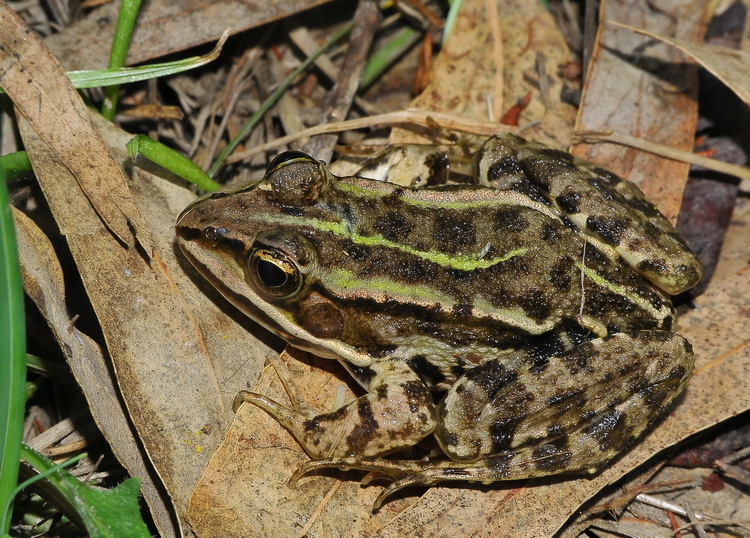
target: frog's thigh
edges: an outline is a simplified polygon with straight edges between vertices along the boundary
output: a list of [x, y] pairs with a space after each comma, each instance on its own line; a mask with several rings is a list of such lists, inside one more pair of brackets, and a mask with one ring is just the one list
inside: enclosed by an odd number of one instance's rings
[[496, 460], [496, 478], [527, 477], [566, 472], [594, 472], [627, 447], [660, 416], [686, 385], [693, 367], [693, 357], [689, 343], [677, 334], [660, 331], [642, 331], [631, 334], [618, 334], [593, 340], [540, 363], [537, 357], [532, 366], [531, 357], [518, 357], [530, 366], [514, 373], [505, 367], [507, 359], [493, 359], [468, 372], [450, 390], [438, 408], [438, 424], [435, 434], [442, 448], [454, 461], [477, 462], [477, 466], [491, 467], [492, 460]]
[[268, 413], [293, 435], [313, 459], [355, 457], [372, 457], [412, 445], [431, 433], [435, 426], [435, 408], [430, 391], [424, 383], [406, 363], [400, 360], [388, 360], [375, 363], [370, 368], [374, 375], [370, 381], [367, 394], [329, 413], [317, 414], [306, 405], [294, 405], [299, 410], [291, 409], [262, 395], [243, 391], [234, 402], [247, 402], [259, 407]]

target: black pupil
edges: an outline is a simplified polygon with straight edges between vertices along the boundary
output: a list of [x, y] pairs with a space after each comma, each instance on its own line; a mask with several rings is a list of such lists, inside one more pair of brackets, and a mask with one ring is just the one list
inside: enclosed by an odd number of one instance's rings
[[278, 287], [284, 285], [287, 281], [288, 274], [274, 263], [266, 260], [259, 260], [257, 266], [257, 274], [261, 281], [268, 287]]

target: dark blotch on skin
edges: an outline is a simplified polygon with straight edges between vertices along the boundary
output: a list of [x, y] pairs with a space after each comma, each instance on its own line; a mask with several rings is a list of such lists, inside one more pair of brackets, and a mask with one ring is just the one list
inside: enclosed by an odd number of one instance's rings
[[580, 195], [575, 192], [568, 192], [557, 197], [556, 200], [558, 206], [564, 211], [569, 214], [577, 214], [580, 210], [579, 204], [580, 202]]
[[508, 419], [506, 420], [498, 420], [493, 423], [490, 428], [490, 432], [492, 443], [492, 453], [500, 453], [511, 449], [515, 433], [518, 426], [518, 421]]
[[356, 456], [364, 452], [364, 449], [374, 436], [378, 429], [379, 425], [373, 414], [370, 403], [364, 399], [359, 399], [356, 404], [359, 417], [359, 423], [353, 428], [351, 432], [346, 438], [346, 442], [349, 455]]
[[452, 309], [452, 314], [457, 317], [468, 317], [472, 315], [473, 310], [473, 306], [470, 304], [455, 304]]
[[551, 308], [549, 300], [546, 294], [541, 290], [529, 290], [517, 298], [519, 304], [528, 317], [536, 321], [542, 321], [548, 318], [550, 314]]
[[500, 390], [510, 383], [515, 382], [518, 378], [518, 374], [505, 367], [499, 360], [491, 360], [481, 365], [466, 372], [465, 377], [467, 381], [476, 385], [487, 395], [488, 400], [492, 400]]
[[471, 219], [471, 215], [455, 214], [446, 212], [442, 215], [438, 215], [433, 224], [432, 235], [439, 250], [448, 253], [454, 253], [462, 249], [473, 246], [476, 241], [476, 231]]
[[607, 331], [607, 334], [610, 335], [622, 332], [622, 328], [619, 326], [612, 323], [611, 323], [606, 326]]
[[501, 477], [507, 475], [514, 456], [512, 452], [504, 452], [496, 454], [491, 457], [484, 460], [483, 462], [487, 468], [491, 470], [495, 476]]
[[546, 149], [534, 153], [534, 156], [522, 160], [522, 166], [528, 178], [542, 190], [548, 193], [550, 192], [551, 179], [572, 171], [577, 171], [573, 156], [568, 153], [553, 149]]
[[652, 259], [650, 260], [645, 260], [641, 261], [638, 265], [638, 270], [645, 273], [664, 274], [668, 273], [668, 267], [665, 261], [660, 259]]
[[563, 215], [560, 219], [561, 221], [565, 226], [567, 228], [577, 233], [580, 231], [575, 223], [567, 217]]
[[407, 361], [407, 362], [412, 369], [423, 378], [427, 379], [430, 385], [434, 386], [446, 380], [445, 377], [438, 367], [431, 363], [429, 361], [424, 355], [416, 355]]
[[562, 428], [559, 424], [556, 424], [548, 426], [547, 430], [547, 434], [549, 438], [555, 438], [563, 434]]
[[[312, 418], [304, 422], [303, 426], [306, 433], [319, 432], [324, 428], [323, 423], [335, 422], [339, 420], [348, 413], [347, 406], [342, 407], [329, 413], [322, 414]], [[317, 446], [319, 439], [313, 438]]]
[[404, 242], [413, 229], [413, 225], [402, 213], [395, 211], [391, 211], [383, 215], [378, 216], [375, 221], [373, 226], [376, 232], [380, 233], [386, 239], [395, 242]]
[[664, 235], [664, 230], [650, 222], [646, 222], [643, 226], [643, 233], [647, 236], [651, 238], [656, 239]]
[[573, 405], [577, 396], [584, 392], [585, 388], [581, 386], [581, 388], [564, 393], [560, 393], [555, 395], [551, 397], [547, 400], [547, 405], [551, 407], [556, 406], [561, 406], [566, 409]]
[[541, 233], [541, 237], [545, 242], [549, 242], [553, 243], [558, 241], [562, 238], [565, 233], [564, 229], [557, 222], [549, 220], [551, 221], [546, 221], [542, 227]]
[[359, 245], [352, 243], [348, 240], [341, 241], [341, 248], [352, 260], [357, 261], [362, 261], [366, 259], [369, 253], [369, 249], [365, 246]]
[[567, 170], [579, 170], [575, 162], [575, 157], [571, 154], [567, 152], [553, 148], [545, 148], [538, 151], [538, 155], [543, 156], [544, 161], [558, 165]]
[[434, 280], [437, 276], [437, 269], [436, 264], [418, 259], [409, 258], [393, 260], [391, 268], [392, 272], [390, 277], [396, 280], [401, 280], [410, 283], [419, 283]]
[[543, 373], [547, 366], [550, 358], [556, 356], [560, 355], [566, 351], [562, 339], [555, 333], [543, 338], [528, 351], [529, 358], [531, 361], [531, 372], [536, 375]]
[[601, 195], [607, 200], [612, 201], [616, 201], [624, 205], [627, 205], [627, 201], [620, 193], [616, 191], [611, 187], [609, 182], [603, 182], [593, 177], [589, 179], [589, 183], [598, 190]]
[[630, 223], [623, 219], [617, 219], [609, 217], [597, 216], [588, 216], [586, 223], [586, 227], [597, 235], [608, 244], [616, 246], [620, 244], [623, 235]]
[[568, 445], [568, 437], [564, 435], [536, 447], [533, 451], [533, 458], [537, 468], [547, 473], [552, 473], [564, 470], [568, 468], [568, 463], [571, 459], [573, 454], [567, 449]]
[[493, 163], [488, 170], [488, 180], [491, 181], [497, 180], [501, 176], [522, 174], [524, 172], [515, 156], [508, 156]]
[[525, 212], [519, 208], [509, 207], [502, 207], [496, 210], [493, 220], [494, 222], [494, 229], [500, 231], [507, 231], [513, 233], [522, 233], [529, 225], [528, 221], [523, 214]]
[[303, 213], [302, 209], [298, 206], [290, 205], [283, 205], [280, 207], [282, 214], [297, 217], [302, 217], [304, 213]]
[[391, 207], [400, 204], [405, 191], [402, 187], [397, 187], [387, 196], [383, 197], [382, 202], [386, 207]]
[[370, 382], [375, 374], [370, 368], [366, 367], [360, 367], [349, 363], [348, 368], [352, 376], [357, 380], [364, 386], [369, 386]]
[[645, 199], [641, 198], [635, 198], [629, 201], [631, 207], [638, 212], [642, 213], [648, 217], [655, 217], [661, 215], [658, 209], [651, 203]]
[[548, 198], [542, 191], [542, 190], [535, 185], [527, 181], [513, 183], [512, 190], [526, 196], [531, 200], [542, 203], [546, 205], [551, 205], [551, 202]]
[[599, 444], [600, 450], [607, 451], [625, 446], [626, 442], [623, 436], [626, 429], [626, 418], [618, 411], [613, 409], [592, 420], [588, 425], [582, 428], [582, 432], [592, 438]]
[[220, 191], [219, 192], [215, 192], [210, 195], [209, 198], [213, 200], [220, 199], [225, 197], [228, 196], [228, 193]]
[[618, 176], [610, 171], [600, 167], [594, 167], [591, 171], [598, 176], [606, 181], [613, 186], [623, 181], [623, 179]]
[[451, 373], [457, 378], [461, 377], [466, 371], [466, 368], [463, 362], [464, 361], [461, 361], [451, 366]]
[[589, 361], [593, 359], [596, 362], [598, 354], [596, 348], [588, 344], [581, 344], [575, 352], [561, 358], [565, 364], [571, 376], [579, 375], [583, 372], [586, 372], [590, 370]]
[[400, 385], [404, 393], [407, 397], [410, 411], [415, 416], [421, 414], [419, 421], [424, 423], [427, 417], [423, 413], [424, 410], [430, 410], [434, 415], [434, 406], [430, 391], [426, 385], [420, 381], [406, 381]]
[[569, 257], [564, 257], [557, 262], [552, 268], [550, 274], [550, 282], [557, 290], [564, 291], [569, 290], [572, 280], [574, 261]]
[[452, 433], [444, 432], [441, 438], [445, 446], [456, 446], [458, 443], [458, 436], [454, 433]]
[[543, 356], [533, 357], [532, 361], [532, 365], [530, 370], [532, 374], [537, 375], [544, 373], [548, 366], [550, 357], [546, 355], [541, 355]]

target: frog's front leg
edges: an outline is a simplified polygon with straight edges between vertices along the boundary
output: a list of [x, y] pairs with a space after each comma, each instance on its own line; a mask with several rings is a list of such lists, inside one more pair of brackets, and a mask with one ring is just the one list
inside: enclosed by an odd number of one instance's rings
[[[240, 392], [234, 402], [235, 411], [243, 401], [258, 406], [274, 418], [295, 437], [312, 459], [353, 457], [366, 458], [385, 454], [416, 443], [435, 429], [435, 407], [429, 389], [413, 370], [403, 361], [395, 359], [375, 362], [369, 368], [373, 374], [368, 387], [369, 393], [331, 412], [318, 414], [305, 404], [300, 405], [294, 404], [295, 409], [291, 409], [263, 395], [245, 391]], [[289, 395], [294, 401], [295, 395], [288, 390]]]

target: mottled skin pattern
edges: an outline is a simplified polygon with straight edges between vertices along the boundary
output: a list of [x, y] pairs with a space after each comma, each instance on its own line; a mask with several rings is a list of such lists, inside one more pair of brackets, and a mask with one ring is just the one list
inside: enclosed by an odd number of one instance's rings
[[[595, 472], [636, 440], [665, 410], [686, 385], [694, 364], [690, 344], [672, 331], [675, 315], [668, 295], [689, 288], [700, 278], [700, 264], [671, 226], [632, 184], [569, 154], [504, 133], [491, 139], [475, 153], [474, 172], [478, 185], [415, 189], [355, 177], [335, 178], [324, 165], [297, 151], [279, 155], [261, 181], [230, 187], [196, 201], [183, 212], [177, 224], [179, 245], [195, 267], [237, 307], [297, 347], [343, 362], [368, 393], [330, 413], [318, 414], [301, 402], [292, 410], [259, 394], [244, 392], [237, 399], [262, 407], [293, 434], [313, 460], [298, 471], [295, 478], [318, 466], [374, 470], [395, 480], [377, 500], [408, 484], [430, 484], [443, 480], [507, 480], [556, 474]], [[412, 445], [432, 433], [450, 461], [388, 460], [381, 456]]]

